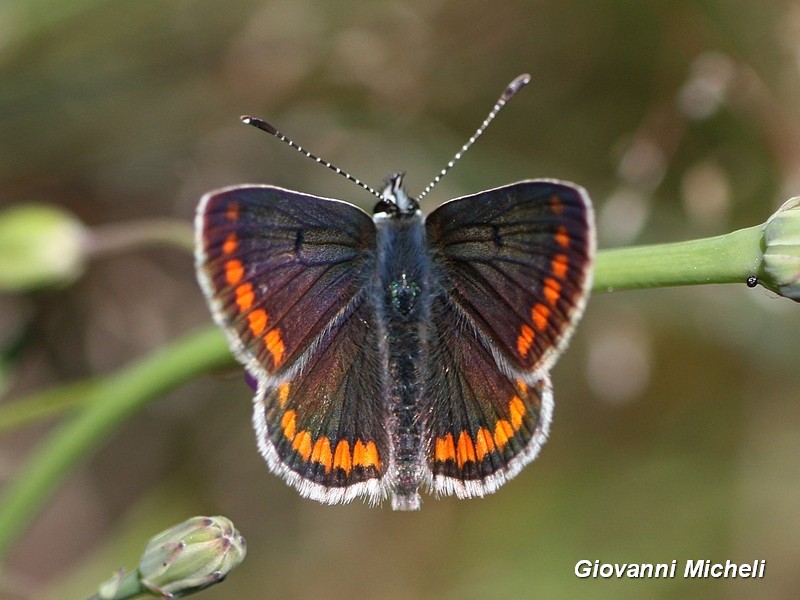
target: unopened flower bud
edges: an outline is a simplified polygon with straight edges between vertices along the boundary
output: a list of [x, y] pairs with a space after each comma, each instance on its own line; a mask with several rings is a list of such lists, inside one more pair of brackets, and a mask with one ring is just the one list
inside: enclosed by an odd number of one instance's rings
[[0, 289], [18, 291], [71, 282], [82, 273], [85, 261], [84, 245], [86, 234], [86, 228], [69, 213], [53, 205], [37, 204], [18, 205], [0, 212]]
[[218, 517], [194, 517], [153, 537], [147, 545], [138, 567], [139, 579], [143, 587], [153, 594], [165, 598], [177, 598], [199, 591], [224, 579], [228, 573], [242, 562], [246, 553], [246, 542], [228, 518]]
[[764, 286], [778, 293], [783, 296], [800, 302], [800, 197], [795, 197], [784, 203], [766, 222], [764, 230], [764, 243], [763, 266], [764, 276], [761, 282]]

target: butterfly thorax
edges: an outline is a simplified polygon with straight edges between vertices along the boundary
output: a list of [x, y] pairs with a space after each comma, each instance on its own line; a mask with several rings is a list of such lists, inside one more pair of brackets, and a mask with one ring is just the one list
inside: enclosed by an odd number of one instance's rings
[[[430, 317], [430, 263], [425, 234], [424, 220], [414, 200], [409, 198], [401, 188], [395, 187], [390, 195], [385, 195], [385, 203], [396, 210], [388, 212], [381, 211], [375, 215], [378, 261], [375, 304], [380, 316], [378, 322], [384, 324], [379, 333], [384, 372], [383, 377], [384, 401], [387, 407], [387, 428], [392, 440], [393, 455], [391, 459], [392, 502], [395, 509], [410, 510], [419, 508], [419, 489], [424, 477], [425, 454], [423, 445], [424, 417], [420, 407], [422, 399], [422, 373], [425, 342], [423, 333]], [[390, 177], [388, 186], [399, 186], [401, 175]]]

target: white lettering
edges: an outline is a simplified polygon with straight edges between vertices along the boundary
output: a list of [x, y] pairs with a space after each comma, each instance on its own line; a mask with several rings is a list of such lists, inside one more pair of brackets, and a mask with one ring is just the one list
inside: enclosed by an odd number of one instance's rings
[[[730, 561], [731, 560], [726, 560], [724, 570], [723, 577], [727, 578], [730, 577], [737, 577], [739, 565]], [[729, 575], [729, 568], [732, 571]]]
[[[632, 579], [641, 578], [674, 578], [677, 566], [677, 559], [667, 563], [604, 563], [599, 560], [582, 559], [575, 563], [574, 570], [575, 576], [581, 578], [615, 578], [619, 579], [626, 578]], [[714, 563], [708, 559], [689, 560], [685, 562], [683, 578], [763, 578], [766, 570], [766, 560], [756, 560], [751, 563], [737, 563], [728, 558], [724, 562]]]
[[655, 565], [654, 577], [674, 577], [674, 570], [676, 561], [674, 559], [671, 564], [665, 563], [660, 563]]
[[586, 578], [591, 576], [592, 572], [592, 565], [591, 561], [583, 559], [577, 562], [574, 571], [576, 576], [580, 578]]
[[707, 561], [705, 560], [691, 561], [693, 560], [687, 560], [684, 571], [684, 578], [704, 577], [703, 570], [706, 565]]

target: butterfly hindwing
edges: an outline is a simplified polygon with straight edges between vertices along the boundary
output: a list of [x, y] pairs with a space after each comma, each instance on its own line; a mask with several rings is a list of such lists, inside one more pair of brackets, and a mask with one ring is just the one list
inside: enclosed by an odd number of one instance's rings
[[492, 351], [476, 334], [474, 329], [465, 325], [457, 307], [445, 296], [435, 299], [432, 309], [432, 334], [429, 340], [429, 349], [433, 365], [447, 365], [447, 368], [431, 368], [427, 370], [424, 397], [430, 401], [427, 423], [428, 465], [432, 473], [434, 491], [443, 494], [455, 494], [461, 497], [482, 496], [495, 490], [535, 457], [546, 438], [552, 413], [552, 396], [548, 374], [529, 382], [517, 377], [510, 377], [499, 369]]
[[380, 385], [381, 366], [378, 361], [376, 329], [371, 307], [359, 298], [340, 326], [332, 328], [320, 341], [308, 366], [291, 380], [277, 386], [261, 383], [255, 399], [254, 424], [262, 453], [273, 470], [282, 475], [305, 496], [329, 503], [345, 502], [357, 496], [365, 496], [374, 505], [387, 494], [383, 481], [390, 455]]
[[436, 209], [425, 222], [436, 289], [431, 311], [432, 333], [429, 339], [429, 352], [432, 365], [448, 365], [447, 369], [431, 369], [427, 374], [424, 397], [432, 399], [427, 413], [428, 460], [435, 492], [466, 497], [491, 493], [536, 456], [548, 433], [553, 402], [548, 369], [563, 348], [583, 308], [590, 283], [590, 267], [594, 250], [591, 207], [583, 189], [559, 182], [542, 180], [523, 182], [451, 201]]
[[210, 193], [202, 199], [197, 218], [197, 263], [199, 276], [216, 321], [223, 327], [236, 354], [259, 383], [254, 405], [254, 420], [260, 449], [271, 469], [295, 486], [302, 494], [324, 502], [340, 502], [362, 494], [377, 502], [383, 494], [381, 484], [389, 451], [385, 431], [381, 389], [374, 307], [367, 301], [366, 286], [374, 274], [375, 232], [373, 221], [361, 210], [349, 204], [267, 186], [241, 186]]

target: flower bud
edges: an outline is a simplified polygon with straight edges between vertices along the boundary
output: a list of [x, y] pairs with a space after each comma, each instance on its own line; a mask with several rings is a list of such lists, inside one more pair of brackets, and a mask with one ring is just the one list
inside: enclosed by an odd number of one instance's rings
[[783, 296], [800, 302], [800, 197], [796, 197], [787, 201], [767, 220], [764, 230], [764, 242], [763, 267], [764, 277], [761, 283], [766, 287], [778, 293]]
[[0, 289], [19, 291], [71, 282], [82, 273], [85, 261], [84, 246], [86, 231], [83, 225], [69, 213], [55, 206], [42, 204], [28, 204], [17, 206], [0, 211]]
[[138, 567], [139, 579], [143, 588], [155, 595], [168, 598], [182, 597], [222, 581], [228, 573], [242, 562], [246, 553], [246, 542], [228, 518], [218, 517], [194, 517], [153, 537], [147, 544]]

